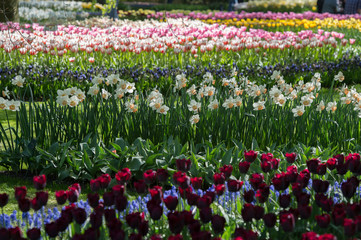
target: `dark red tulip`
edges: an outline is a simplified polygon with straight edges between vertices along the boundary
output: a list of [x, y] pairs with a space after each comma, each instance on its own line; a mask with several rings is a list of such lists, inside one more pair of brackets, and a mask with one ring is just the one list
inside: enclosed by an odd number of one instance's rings
[[156, 171], [155, 171], [151, 169], [148, 170], [143, 173], [143, 176], [145, 183], [149, 185], [155, 183], [156, 179]]
[[250, 181], [250, 183], [253, 189], [256, 190], [258, 189], [261, 183], [263, 183], [264, 177], [262, 174], [257, 173], [253, 173], [251, 176]]
[[141, 234], [143, 236], [147, 235], [149, 231], [149, 225], [148, 221], [143, 220], [140, 224], [139, 223], [138, 230], [139, 234]]
[[54, 238], [58, 235], [58, 228], [56, 223], [54, 222], [50, 222], [52, 223], [45, 224], [45, 231], [49, 237]]
[[169, 196], [163, 200], [165, 204], [168, 209], [168, 210], [172, 211], [175, 210], [178, 204], [178, 198], [174, 196]]
[[41, 235], [40, 229], [36, 228], [32, 228], [28, 230], [27, 231], [27, 237], [31, 240], [36, 240], [40, 239]]
[[144, 217], [142, 217], [142, 215], [138, 212], [134, 212], [136, 213], [131, 213], [127, 215], [126, 216], [125, 218], [128, 225], [129, 226], [134, 229], [138, 228], [140, 224], [144, 219]]
[[180, 213], [176, 211], [177, 212], [172, 212], [168, 213], [167, 217], [168, 217], [169, 228], [171, 232], [175, 234], [179, 234], [182, 230], [184, 226], [184, 224], [183, 215]]
[[328, 214], [324, 214], [320, 215], [316, 215], [315, 218], [319, 227], [323, 228], [327, 228], [329, 226], [331, 219], [330, 215]]
[[325, 181], [318, 179], [314, 179], [312, 182], [312, 187], [315, 191], [317, 193], [326, 193], [328, 189], [329, 185], [329, 182], [325, 180]]
[[46, 177], [45, 175], [41, 175], [39, 176], [35, 176], [33, 177], [33, 181], [35, 189], [39, 190], [43, 190], [45, 188], [46, 184]]
[[11, 239], [10, 238], [10, 234], [8, 230], [9, 229], [4, 228], [0, 228], [0, 239], [7, 240]]
[[30, 208], [31, 203], [29, 199], [23, 198], [19, 200], [18, 199], [18, 203], [19, 209], [23, 212], [27, 212], [31, 209]]
[[[115, 196], [113, 192], [105, 192], [103, 195], [103, 200], [104, 206], [108, 207], [114, 205], [115, 200]], [[119, 195], [116, 197], [120, 196], [124, 196], [122, 195]]]
[[100, 184], [101, 188], [105, 189], [106, 188], [108, 187], [111, 181], [111, 178], [109, 174], [105, 174], [101, 175], [100, 177], [98, 177]]
[[245, 161], [249, 162], [250, 163], [254, 162], [257, 157], [257, 155], [258, 153], [252, 150], [248, 151], [249, 152], [245, 151], [244, 152]]
[[336, 158], [329, 158], [326, 163], [326, 166], [331, 170], [335, 169], [336, 168], [337, 160]]
[[326, 174], [327, 166], [326, 168], [326, 163], [320, 163], [317, 168], [316, 173], [319, 175], [324, 175]]
[[197, 207], [201, 209], [207, 207], [209, 207], [212, 202], [212, 200], [210, 196], [204, 195], [203, 196], [198, 198], [197, 205]]
[[205, 196], [209, 196], [210, 197], [212, 202], [216, 201], [215, 200], [216, 194], [212, 191], [205, 191], [207, 192], [203, 195]]
[[261, 163], [261, 168], [263, 172], [267, 173], [271, 171], [272, 169], [272, 165], [271, 161], [266, 160], [262, 162]]
[[279, 168], [279, 164], [280, 160], [275, 158], [273, 158], [269, 161], [271, 162], [272, 170], [277, 170]]
[[131, 233], [129, 236], [129, 240], [143, 240], [142, 235], [140, 234], [135, 233]]
[[334, 207], [331, 215], [333, 223], [337, 226], [341, 226], [343, 224], [345, 217], [346, 219], [346, 214], [345, 207], [341, 204], [336, 204]]
[[67, 194], [67, 192], [63, 190], [58, 190], [60, 191], [56, 191], [55, 194], [56, 200], [59, 205], [61, 205], [65, 204], [66, 201], [68, 197]]
[[301, 219], [307, 219], [311, 216], [312, 210], [312, 206], [306, 205], [302, 205], [298, 206], [298, 208], [299, 214]]
[[211, 220], [211, 223], [213, 231], [217, 234], [219, 234], [223, 232], [224, 231], [225, 223], [226, 221], [224, 217], [219, 215], [214, 215]]
[[232, 165], [225, 165], [219, 169], [221, 173], [223, 173], [226, 179], [227, 179], [232, 175], [233, 167]]
[[195, 177], [190, 179], [191, 181], [192, 186], [195, 190], [203, 188], [202, 187], [203, 180], [202, 177]]
[[115, 177], [118, 183], [119, 184], [123, 185], [129, 181], [131, 176], [131, 172], [129, 168], [124, 168], [116, 174]]
[[273, 213], [268, 213], [263, 216], [263, 220], [265, 224], [268, 228], [273, 228], [275, 225], [277, 220], [277, 216]]
[[252, 221], [253, 217], [254, 219], [255, 217], [254, 205], [250, 204], [251, 203], [248, 203], [244, 204], [242, 209], [241, 212], [242, 217], [245, 222], [249, 222]]
[[176, 162], [176, 166], [179, 171], [186, 172], [190, 170], [191, 164], [191, 160], [189, 159], [177, 159]]
[[226, 183], [225, 182], [225, 177], [223, 173], [216, 173], [213, 175], [214, 183], [215, 185], [222, 184]]
[[343, 224], [344, 230], [344, 234], [349, 237], [353, 236], [354, 234], [355, 236], [356, 231], [356, 227], [355, 223], [353, 219], [349, 219], [345, 218]]
[[250, 162], [244, 161], [245, 162], [240, 162], [239, 165], [239, 170], [241, 174], [246, 174], [248, 171], [250, 167]]
[[178, 189], [181, 197], [184, 199], [186, 198], [188, 194], [192, 193], [192, 188], [190, 187], [184, 189], [180, 187]]
[[96, 208], [99, 204], [99, 195], [96, 193], [92, 194], [90, 193], [89, 192], [87, 196], [89, 205], [93, 208]]
[[269, 161], [274, 157], [272, 153], [263, 153], [261, 156], [261, 162], [265, 161]]
[[337, 237], [331, 234], [327, 233], [323, 234], [318, 237], [318, 240], [337, 240]]
[[318, 234], [314, 232], [305, 232], [307, 233], [303, 233], [302, 236], [301, 240], [318, 240]]
[[94, 211], [90, 214], [90, 222], [93, 228], [99, 228], [102, 224], [102, 212], [98, 212]]
[[296, 198], [298, 205], [308, 205], [310, 201], [310, 194], [303, 192], [298, 194], [297, 193]]
[[293, 214], [291, 213], [280, 214], [280, 225], [285, 232], [292, 232], [294, 230], [295, 226], [295, 218]]
[[84, 239], [91, 240], [99, 239], [100, 237], [100, 232], [99, 228], [96, 228], [92, 226], [92, 227], [89, 228], [85, 230], [83, 235]]
[[8, 231], [10, 235], [10, 239], [14, 239], [19, 240], [17, 239], [22, 239], [22, 232], [20, 228], [16, 226], [17, 227], [9, 228]]
[[296, 153], [292, 152], [294, 153], [287, 153], [285, 154], [286, 160], [288, 163], [293, 164], [295, 161], [297, 156]]
[[162, 191], [162, 187], [160, 186], [154, 186], [153, 188], [149, 189], [149, 191], [153, 200], [158, 201], [160, 204], [163, 195]]
[[207, 223], [211, 221], [212, 215], [212, 209], [209, 207], [205, 207], [201, 209], [200, 210], [200, 218], [203, 223]]
[[337, 173], [338, 175], [342, 175], [346, 174], [346, 173], [348, 170], [348, 166], [345, 164], [338, 164], [336, 167]]
[[78, 208], [80, 207], [73, 209], [73, 218], [76, 222], [76, 223], [80, 224], [80, 225], [84, 223], [87, 217], [86, 212], [83, 208]]
[[123, 185], [115, 185], [112, 187], [112, 191], [114, 195], [114, 196], [123, 195], [124, 195], [125, 190], [125, 186]]
[[182, 235], [178, 234], [177, 235], [171, 236], [168, 237], [168, 240], [183, 240], [183, 239]]
[[134, 187], [137, 193], [140, 194], [145, 194], [147, 191], [147, 186], [144, 180], [142, 179], [134, 182]]
[[349, 218], [354, 218], [359, 215], [361, 210], [361, 206], [357, 203], [352, 203], [347, 204], [346, 208], [346, 212]]
[[168, 171], [165, 169], [159, 169], [156, 171], [156, 175], [159, 182], [163, 183], [168, 181], [169, 175]]
[[236, 192], [240, 191], [241, 188], [243, 184], [243, 181], [236, 180], [230, 179], [229, 181], [228, 179], [227, 187], [228, 185], [228, 190], [231, 192]]
[[254, 206], [254, 218], [257, 220], [263, 219], [262, 218], [264, 215], [264, 208], [261, 206]]
[[20, 187], [15, 187], [15, 197], [18, 202], [20, 199], [24, 199], [26, 195], [27, 192], [27, 188], [24, 186]]
[[34, 198], [30, 201], [31, 203], [31, 207], [36, 211], [40, 210], [42, 206], [37, 198], [36, 197]]
[[191, 234], [197, 232], [199, 232], [201, 229], [201, 224], [199, 220], [194, 220], [188, 225], [188, 229], [190, 233]]
[[104, 212], [104, 216], [107, 223], [116, 218], [115, 210], [113, 209], [105, 209]]
[[80, 192], [75, 188], [73, 187], [71, 187], [67, 192], [68, 199], [70, 203], [73, 203], [77, 202]]
[[152, 235], [150, 238], [150, 240], [163, 240], [163, 238], [159, 235]]
[[287, 189], [290, 183], [289, 178], [291, 177], [289, 177], [292, 173], [283, 173], [279, 174], [275, 174], [273, 178], [272, 179], [272, 183], [275, 189], [275, 190], [279, 191], [283, 191], [283, 190]]
[[298, 170], [296, 166], [292, 165], [287, 167], [286, 176], [286, 180], [290, 183], [296, 182], [298, 175]]
[[183, 210], [181, 213], [185, 225], [188, 225], [192, 223], [194, 219], [194, 217], [191, 211]]
[[243, 195], [245, 202], [250, 203], [252, 203], [254, 201], [255, 193], [251, 188], [250, 190], [246, 191], [245, 190]]
[[309, 170], [309, 172], [313, 173], [317, 173], [317, 168], [321, 162], [320, 161], [319, 159], [313, 159], [309, 160], [306, 162], [308, 170]]
[[356, 192], [356, 188], [357, 189], [352, 183], [353, 182], [346, 181], [348, 182], [343, 182], [341, 186], [341, 188], [343, 196], [349, 199], [353, 197]]
[[9, 197], [8, 194], [4, 193], [3, 193], [1, 194], [0, 195], [0, 206], [1, 208], [5, 206], [8, 202]]
[[225, 185], [223, 184], [219, 184], [215, 186], [215, 191], [218, 196], [222, 195], [225, 191]]
[[120, 195], [116, 197], [115, 198], [115, 208], [119, 211], [124, 211], [126, 208], [128, 204], [128, 200], [127, 200], [126, 196]]
[[185, 189], [189, 187], [190, 187], [190, 177], [186, 175], [182, 175], [184, 176], [179, 177], [177, 180], [178, 185], [182, 188]]
[[193, 193], [189, 193], [188, 195], [187, 193], [187, 203], [191, 206], [196, 206], [198, 201], [199, 197], [198, 195]]
[[198, 231], [200, 232], [196, 232], [191, 235], [192, 239], [193, 240], [207, 240], [211, 239], [211, 233], [207, 231]]
[[258, 238], [257, 233], [252, 231], [253, 230], [248, 230], [241, 227], [237, 228], [236, 227], [234, 234], [235, 240], [241, 240], [245, 239], [250, 240], [257, 240]]
[[291, 196], [288, 194], [283, 194], [285, 195], [280, 195], [279, 198], [279, 202], [281, 207], [284, 208], [288, 208], [291, 202]]
[[153, 199], [151, 199], [151, 200], [147, 202], [147, 208], [149, 212], [150, 216], [153, 220], [159, 220], [161, 217], [163, 213], [163, 207], [159, 204], [161, 203]]

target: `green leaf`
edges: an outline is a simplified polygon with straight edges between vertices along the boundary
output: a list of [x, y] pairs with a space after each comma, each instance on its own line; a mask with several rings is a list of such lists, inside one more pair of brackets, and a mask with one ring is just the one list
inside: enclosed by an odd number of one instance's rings
[[231, 164], [232, 160], [232, 154], [233, 148], [230, 149], [223, 155], [222, 160], [222, 164], [226, 164], [227, 165]]
[[136, 156], [138, 157], [133, 157], [131, 161], [130, 161], [128, 166], [130, 170], [134, 171], [138, 171], [140, 168], [142, 164], [143, 166], [144, 162], [145, 161], [143, 161], [141, 156]]

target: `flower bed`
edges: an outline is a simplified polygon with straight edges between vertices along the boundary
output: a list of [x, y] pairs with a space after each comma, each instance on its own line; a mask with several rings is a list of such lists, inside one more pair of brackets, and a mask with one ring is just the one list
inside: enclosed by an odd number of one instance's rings
[[[141, 177], [135, 177], [127, 167], [115, 174], [114, 180], [108, 173], [90, 181], [90, 187], [93, 193], [89, 193], [87, 202], [77, 202], [81, 189], [79, 184], [73, 184], [66, 190], [56, 191], [55, 198], [61, 207], [68, 201], [61, 211], [55, 209], [46, 215], [44, 209], [50, 196], [44, 190], [46, 183], [46, 175], [34, 176], [34, 184], [37, 191], [35, 198], [28, 198], [26, 187], [16, 187], [15, 192], [22, 218], [16, 216], [16, 212], [10, 216], [2, 214], [0, 218], [2, 239], [24, 235], [31, 239], [38, 239], [42, 236], [79, 239], [87, 238], [135, 239], [211, 239], [241, 239], [278, 238], [282, 235], [295, 239], [339, 239], [345, 237], [355, 237], [361, 232], [360, 197], [359, 176], [361, 169], [360, 155], [354, 152], [346, 156], [341, 154], [330, 157], [326, 163], [316, 158], [308, 160], [305, 168], [296, 153], [286, 153], [284, 160], [277, 159], [270, 153], [265, 153], [260, 156], [256, 151], [244, 151], [242, 161], [233, 163], [239, 167], [224, 165], [211, 175], [212, 186], [208, 190], [204, 183], [204, 179], [195, 175], [192, 170], [195, 163], [188, 159], [176, 159], [176, 169], [151, 169], [144, 172]], [[4, 207], [8, 201], [9, 195], [3, 192], [0, 196], [0, 207]], [[346, 181], [336, 180], [344, 177], [344, 173], [348, 176]], [[34, 215], [29, 214], [30, 209], [34, 210]]]

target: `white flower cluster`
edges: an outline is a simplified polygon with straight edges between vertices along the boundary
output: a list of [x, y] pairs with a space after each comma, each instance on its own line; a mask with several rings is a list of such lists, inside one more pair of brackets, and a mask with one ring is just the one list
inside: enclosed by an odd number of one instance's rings
[[13, 79], [12, 80], [12, 84], [22, 88], [23, 87], [25, 82], [25, 78], [23, 78], [23, 77], [19, 75], [17, 76]]
[[85, 100], [85, 93], [79, 89], [75, 87], [74, 87], [63, 90], [57, 90], [57, 97], [56, 102], [62, 106], [66, 106], [73, 107], [77, 106], [79, 103]]
[[165, 105], [164, 104], [164, 100], [163, 96], [158, 90], [154, 89], [149, 95], [147, 99], [149, 103], [149, 107], [150, 107], [155, 111], [158, 113], [166, 115], [169, 110], [169, 107]]
[[58, 10], [75, 11], [81, 11], [82, 9], [82, 2], [70, 1], [26, 1], [23, 1], [19, 2], [19, 7], [25, 7], [32, 8], [30, 7], [38, 8]]
[[0, 97], [0, 110], [4, 110], [19, 111], [20, 103], [21, 103], [20, 101], [10, 100], [5, 99], [2, 97]]

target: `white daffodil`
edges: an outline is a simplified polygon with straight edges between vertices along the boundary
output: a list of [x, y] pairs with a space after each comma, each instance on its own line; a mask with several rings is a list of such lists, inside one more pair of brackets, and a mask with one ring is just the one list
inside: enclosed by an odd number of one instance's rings
[[255, 103], [253, 103], [253, 107], [255, 111], [257, 111], [264, 110], [265, 108], [265, 101], [261, 101], [261, 100]]
[[190, 118], [190, 122], [193, 126], [193, 124], [197, 124], [199, 122], [200, 118], [198, 114], [194, 115]]
[[107, 78], [107, 82], [108, 84], [106, 85], [116, 85], [120, 80], [119, 75], [113, 74], [112, 74], [108, 76]]
[[235, 105], [236, 104], [234, 99], [232, 96], [227, 99], [225, 101], [222, 105], [224, 108], [229, 109], [233, 108]]
[[12, 78], [12, 84], [17, 86], [19, 87], [23, 87], [24, 85], [25, 79], [21, 76], [20, 75], [16, 76], [13, 80]]
[[313, 99], [308, 96], [302, 96], [301, 99], [301, 103], [302, 105], [308, 107], [306, 106], [310, 106], [313, 101]]
[[56, 100], [57, 103], [62, 106], [67, 106], [69, 102], [70, 99], [69, 99], [68, 95], [64, 96], [58, 96]]
[[1, 97], [0, 98], [0, 110], [4, 110], [8, 108], [8, 101], [5, 99]]
[[278, 98], [282, 93], [281, 90], [276, 87], [278, 86], [273, 86], [269, 92], [270, 95], [273, 100]]
[[211, 110], [213, 110], [218, 109], [219, 105], [219, 103], [217, 99], [215, 99], [211, 101], [210, 102], [208, 106], [208, 109]]
[[95, 85], [102, 84], [104, 80], [104, 78], [100, 76], [96, 76], [92, 79], [92, 83]]
[[156, 98], [151, 101], [149, 105], [153, 110], [158, 110], [163, 104], [163, 98], [159, 98], [161, 97], [157, 98]]
[[329, 102], [327, 105], [326, 110], [329, 111], [335, 112], [337, 108], [337, 103], [335, 102]]
[[85, 97], [85, 93], [79, 89], [78, 89], [75, 94], [75, 96], [77, 96], [80, 102], [84, 101]]
[[302, 106], [296, 106], [296, 107], [292, 109], [292, 111], [294, 115], [294, 117], [298, 117], [303, 115], [305, 110], [304, 107], [304, 105], [300, 105]]
[[334, 80], [339, 82], [343, 82], [345, 78], [342, 72], [340, 70], [337, 75], [334, 76]]
[[166, 115], [169, 109], [170, 108], [165, 105], [163, 105], [159, 108], [158, 108], [156, 112], [159, 113]]
[[20, 103], [20, 101], [19, 101], [12, 100], [8, 101], [7, 105], [9, 110], [14, 111], [19, 111]]
[[280, 106], [284, 106], [285, 102], [286, 104], [286, 99], [284, 95], [282, 94], [281, 94], [276, 98], [274, 99], [275, 103]]
[[6, 87], [5, 90], [2, 91], [2, 95], [5, 99], [5, 97], [10, 98], [10, 93], [8, 89], [8, 87]]
[[321, 102], [317, 105], [316, 110], [320, 112], [324, 110], [325, 109], [325, 105], [323, 100], [321, 100]]
[[132, 100], [126, 102], [125, 105], [127, 112], [131, 112], [134, 113], [138, 111], [138, 107], [135, 103], [134, 99], [130, 99]]
[[197, 93], [196, 86], [194, 84], [187, 90], [187, 94], [190, 96], [198, 94]]
[[68, 102], [68, 106], [73, 107], [77, 106], [79, 102], [79, 100], [77, 96], [74, 96], [70, 97], [70, 98]]
[[88, 93], [89, 95], [94, 96], [98, 94], [99, 93], [99, 89], [98, 85], [93, 85], [93, 86], [89, 88]]
[[101, 97], [106, 100], [110, 97], [110, 94], [107, 90], [103, 89], [101, 91]]
[[124, 96], [126, 92], [124, 91], [126, 90], [120, 89], [116, 89], [114, 96], [115, 98], [122, 99]]
[[189, 111], [194, 112], [195, 112], [195, 113], [199, 111], [201, 107], [201, 103], [194, 100], [191, 100], [190, 104], [187, 105], [189, 110]]

